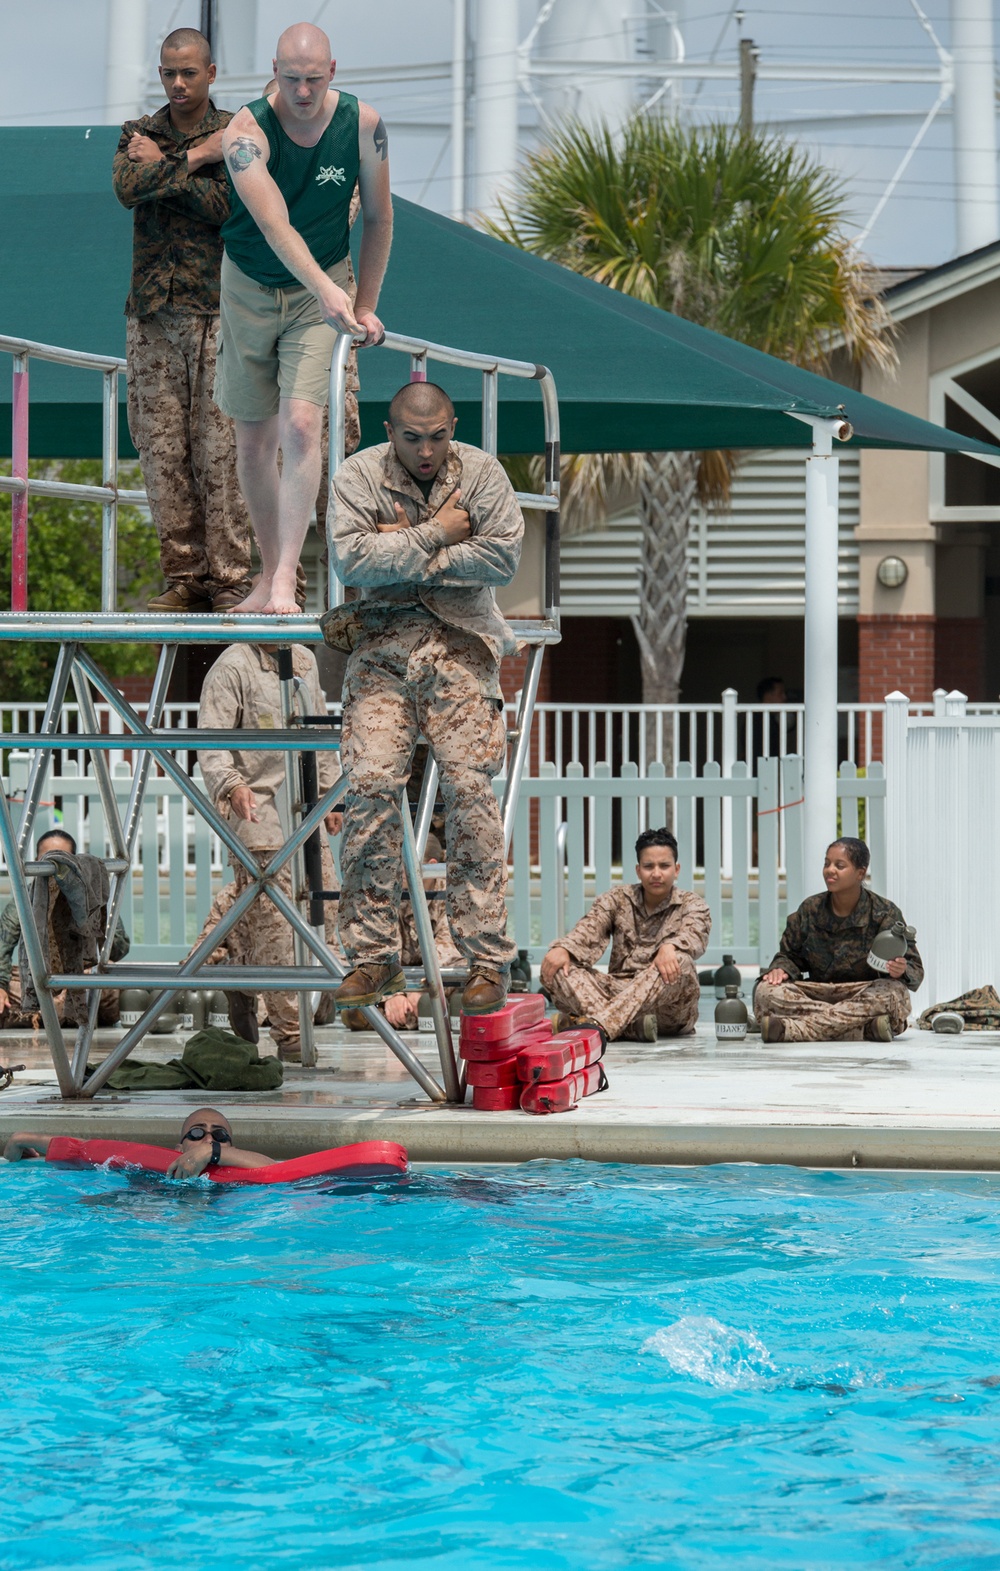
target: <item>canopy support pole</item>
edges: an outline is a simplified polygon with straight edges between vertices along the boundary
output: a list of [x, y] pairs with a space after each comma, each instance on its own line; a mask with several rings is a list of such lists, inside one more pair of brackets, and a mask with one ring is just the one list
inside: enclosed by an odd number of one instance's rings
[[837, 834], [837, 798], [836, 791], [838, 739], [838, 537], [839, 513], [838, 480], [839, 460], [831, 454], [835, 421], [812, 420], [813, 449], [806, 463], [805, 519], [804, 867], [809, 889], [819, 880], [826, 848]]

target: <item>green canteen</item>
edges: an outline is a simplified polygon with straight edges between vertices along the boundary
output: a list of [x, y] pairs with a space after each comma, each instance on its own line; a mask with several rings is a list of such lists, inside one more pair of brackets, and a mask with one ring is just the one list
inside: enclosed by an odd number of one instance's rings
[[726, 995], [727, 986], [734, 985], [740, 995], [742, 991], [742, 977], [739, 969], [735, 966], [733, 956], [729, 954], [724, 954], [722, 965], [715, 970], [714, 978], [715, 994], [717, 999], [722, 1000]]
[[126, 1029], [136, 1024], [149, 1005], [149, 994], [146, 990], [129, 988], [121, 991], [119, 1000], [120, 1022]]
[[224, 991], [212, 991], [208, 996], [206, 1009], [207, 1017], [205, 1022], [208, 1026], [228, 1031], [231, 1029], [230, 1024], [228, 1003]]
[[748, 1012], [745, 1004], [739, 996], [739, 989], [733, 982], [726, 985], [724, 997], [715, 1005], [715, 1028], [717, 1040], [742, 1040], [746, 1038], [748, 1027]]
[[867, 964], [873, 970], [883, 975], [888, 974], [888, 968], [891, 961], [902, 957], [906, 954], [908, 943], [915, 938], [915, 930], [898, 922], [876, 934], [867, 957]]

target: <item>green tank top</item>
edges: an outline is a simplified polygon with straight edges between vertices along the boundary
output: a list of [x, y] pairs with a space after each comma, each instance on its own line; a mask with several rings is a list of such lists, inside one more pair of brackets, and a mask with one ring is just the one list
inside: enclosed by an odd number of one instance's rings
[[[360, 166], [358, 99], [342, 90], [332, 120], [315, 147], [303, 148], [288, 137], [265, 97], [247, 105], [267, 138], [270, 150], [267, 168], [286, 201], [291, 225], [303, 238], [316, 262], [326, 271], [349, 253], [349, 209]], [[231, 209], [221, 231], [227, 255], [241, 271], [260, 284], [273, 288], [299, 287], [299, 282], [272, 250], [242, 200], [227, 163]]]

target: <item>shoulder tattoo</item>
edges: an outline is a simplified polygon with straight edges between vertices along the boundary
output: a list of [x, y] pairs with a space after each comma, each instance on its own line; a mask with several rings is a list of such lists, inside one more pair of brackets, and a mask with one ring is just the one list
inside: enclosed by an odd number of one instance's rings
[[385, 161], [387, 157], [388, 141], [388, 135], [381, 115], [373, 134], [373, 138], [375, 149], [379, 154], [381, 161]]
[[236, 138], [228, 154], [228, 162], [233, 173], [237, 174], [251, 165], [253, 160], [261, 157], [261, 149], [251, 137], [241, 136]]

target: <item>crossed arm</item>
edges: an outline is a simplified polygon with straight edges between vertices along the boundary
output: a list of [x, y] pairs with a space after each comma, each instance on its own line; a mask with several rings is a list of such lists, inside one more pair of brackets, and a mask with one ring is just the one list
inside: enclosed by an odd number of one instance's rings
[[339, 576], [347, 586], [368, 587], [410, 582], [445, 587], [509, 584], [517, 569], [523, 535], [523, 519], [511, 486], [500, 465], [491, 460], [480, 482], [465, 493], [460, 487], [450, 493], [435, 513], [412, 525], [398, 502], [394, 506], [394, 522], [381, 521], [381, 496], [369, 486], [360, 485], [349, 464], [342, 467], [333, 481], [332, 493], [335, 509], [332, 538]]
[[334, 284], [313, 257], [305, 241], [291, 225], [285, 198], [266, 168], [270, 152], [267, 137], [248, 108], [241, 108], [223, 134], [223, 153], [235, 187], [272, 250], [296, 278], [315, 295], [326, 321], [340, 332], [349, 333], [368, 345], [380, 342], [384, 331], [375, 313], [391, 246], [392, 213], [387, 156], [388, 137], [380, 116], [370, 105], [359, 103], [359, 189], [363, 222], [356, 301], [353, 308], [347, 293]]
[[222, 163], [222, 131], [217, 131], [179, 157], [167, 157], [154, 139], [137, 128], [143, 122], [128, 122], [123, 130], [113, 163], [112, 184], [119, 201], [130, 210], [148, 201], [164, 201], [214, 225], [221, 226], [229, 214], [228, 190], [224, 179], [200, 173], [206, 166]]

